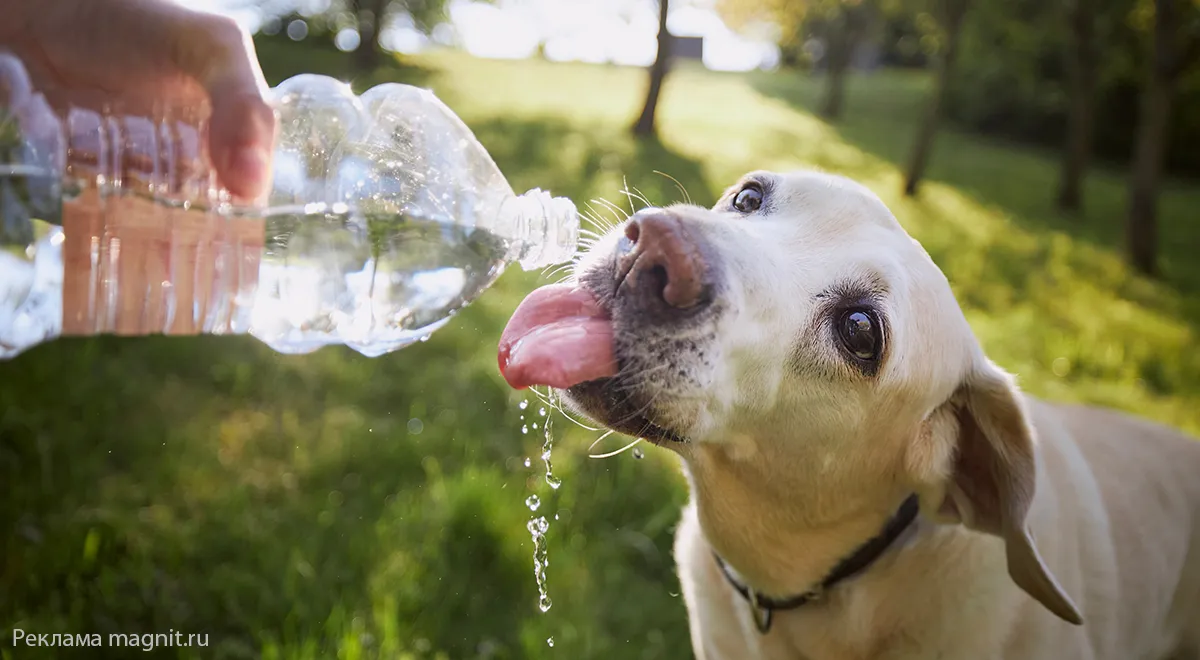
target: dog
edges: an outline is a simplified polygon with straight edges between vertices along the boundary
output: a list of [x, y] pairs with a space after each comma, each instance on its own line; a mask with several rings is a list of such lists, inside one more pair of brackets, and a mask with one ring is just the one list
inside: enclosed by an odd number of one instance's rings
[[1180, 432], [1115, 411], [1045, 402], [1021, 393], [1012, 377], [985, 356], [940, 269], [872, 191], [844, 177], [816, 172], [752, 172], [726, 191], [711, 210], [689, 204], [643, 209], [600, 238], [578, 259], [569, 281], [535, 290], [517, 307], [499, 343], [500, 368], [511, 387], [545, 385], [557, 390], [565, 404], [587, 418], [679, 454], [690, 492], [673, 546], [696, 659], [704, 660], [960, 660], [1180, 660], [1200, 657], [1200, 445]]

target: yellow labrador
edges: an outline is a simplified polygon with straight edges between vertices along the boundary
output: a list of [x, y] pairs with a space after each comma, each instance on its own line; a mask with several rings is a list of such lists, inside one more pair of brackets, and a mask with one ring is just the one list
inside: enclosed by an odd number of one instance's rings
[[642, 437], [679, 454], [692, 492], [674, 545], [696, 656], [703, 660], [807, 659], [1132, 660], [1200, 658], [1200, 445], [1172, 430], [1110, 411], [1045, 403], [1021, 394], [1009, 376], [985, 357], [940, 270], [874, 194], [845, 178], [821, 174], [755, 172], [730, 188], [712, 210], [685, 205], [643, 210], [595, 243], [578, 262], [572, 282], [538, 289], [519, 306], [500, 341], [501, 370], [514, 388], [542, 384], [557, 388], [574, 409], [620, 432]]

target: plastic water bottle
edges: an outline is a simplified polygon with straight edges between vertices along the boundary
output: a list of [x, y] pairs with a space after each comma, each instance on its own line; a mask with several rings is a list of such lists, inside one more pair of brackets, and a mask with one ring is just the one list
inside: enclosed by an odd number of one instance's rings
[[271, 101], [279, 119], [271, 189], [265, 202], [243, 207], [217, 186], [203, 148], [203, 118], [186, 108], [167, 108], [151, 117], [48, 107], [15, 57], [0, 52], [0, 360], [64, 335], [251, 334], [281, 353], [306, 353], [331, 344], [345, 344], [366, 356], [379, 356], [428, 336], [479, 295], [514, 261], [528, 271], [571, 260], [577, 248], [579, 225], [575, 205], [536, 189], [517, 196], [468, 127], [430, 91], [402, 84], [380, 84], [357, 97], [345, 83], [324, 76], [298, 75], [273, 88]]

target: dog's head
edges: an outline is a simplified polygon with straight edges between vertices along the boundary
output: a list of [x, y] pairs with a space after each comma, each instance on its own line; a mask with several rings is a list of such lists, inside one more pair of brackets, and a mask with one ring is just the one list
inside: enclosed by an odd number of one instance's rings
[[941, 271], [873, 193], [848, 179], [824, 174], [754, 172], [729, 188], [712, 209], [683, 205], [641, 211], [595, 243], [579, 263], [571, 282], [538, 290], [520, 305], [501, 340], [501, 368], [513, 386], [543, 384], [558, 388], [569, 405], [603, 425], [677, 451], [687, 463], [703, 519], [711, 525], [753, 526], [754, 509], [801, 496], [812, 500], [795, 523], [821, 525], [919, 491], [924, 509], [1005, 540], [1009, 571], [1016, 583], [1058, 616], [1077, 623], [1080, 615], [1040, 560], [1024, 522], [1035, 484], [1035, 448], [1020, 398], [1007, 375], [985, 358]]

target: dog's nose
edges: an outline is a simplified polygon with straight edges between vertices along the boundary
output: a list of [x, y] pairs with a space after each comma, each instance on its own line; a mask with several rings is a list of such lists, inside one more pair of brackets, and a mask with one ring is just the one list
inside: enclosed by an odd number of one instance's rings
[[658, 210], [642, 215], [634, 215], [625, 226], [625, 236], [628, 241], [628, 250], [620, 260], [618, 274], [623, 279], [623, 283], [641, 294], [654, 297], [677, 309], [691, 308], [703, 302], [705, 291], [704, 282], [705, 262], [695, 238], [678, 216], [665, 211]]

